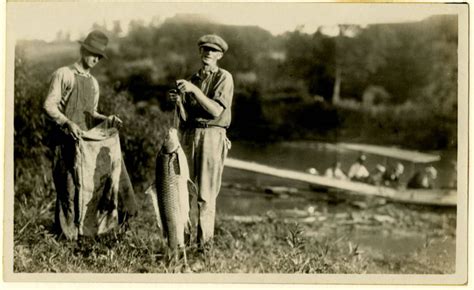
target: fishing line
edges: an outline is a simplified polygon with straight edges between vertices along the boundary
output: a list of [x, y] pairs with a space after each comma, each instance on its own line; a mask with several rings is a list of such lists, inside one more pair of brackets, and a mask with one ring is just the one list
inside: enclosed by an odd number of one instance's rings
[[172, 125], [174, 127], [178, 130], [179, 130], [179, 118], [178, 113], [179, 115], [178, 109], [179, 111], [179, 106], [177, 102], [176, 102], [174, 106], [173, 120]]

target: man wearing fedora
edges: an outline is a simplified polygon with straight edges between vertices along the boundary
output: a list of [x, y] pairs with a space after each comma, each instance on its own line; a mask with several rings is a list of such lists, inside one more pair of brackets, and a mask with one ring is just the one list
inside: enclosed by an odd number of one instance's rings
[[[170, 94], [170, 99], [183, 104], [185, 116], [181, 115], [183, 122], [182, 146], [187, 156], [190, 169], [191, 177], [198, 187], [197, 208], [197, 242], [202, 250], [211, 244], [214, 233], [216, 205], [216, 201], [220, 188], [225, 159], [230, 148], [230, 142], [225, 133], [231, 122], [231, 109], [234, 87], [232, 75], [227, 71], [218, 67], [217, 63], [228, 49], [228, 45], [220, 36], [213, 34], [201, 36], [198, 42], [199, 51], [202, 65], [201, 69], [188, 80], [181, 79], [176, 82], [179, 91], [183, 97], [178, 94]], [[197, 205], [191, 204], [192, 208]]]
[[122, 122], [117, 116], [106, 116], [97, 112], [99, 97], [99, 88], [97, 80], [90, 74], [90, 70], [103, 58], [107, 57], [105, 52], [108, 41], [106, 34], [96, 30], [91, 32], [84, 41], [80, 41], [80, 59], [74, 64], [57, 69], [52, 75], [48, 94], [45, 100], [43, 108], [54, 125], [50, 136], [52, 148], [54, 153], [53, 162], [53, 178], [57, 194], [55, 221], [55, 226], [59, 234], [63, 234], [69, 239], [77, 239], [79, 235], [77, 225], [78, 215], [77, 210], [77, 186], [75, 182], [74, 168], [75, 164], [75, 145], [84, 132], [95, 126], [100, 121], [107, 120], [114, 126], [120, 126]]

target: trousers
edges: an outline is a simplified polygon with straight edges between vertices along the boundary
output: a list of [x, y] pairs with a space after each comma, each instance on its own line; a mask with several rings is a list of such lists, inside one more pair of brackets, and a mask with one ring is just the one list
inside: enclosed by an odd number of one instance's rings
[[197, 241], [199, 245], [203, 245], [211, 241], [214, 235], [214, 231], [216, 208], [216, 202], [221, 186], [221, 182], [225, 159], [230, 148], [230, 142], [227, 137], [225, 128], [211, 127], [209, 128], [200, 128], [186, 129], [183, 133], [181, 142], [185, 153], [187, 157], [190, 171], [190, 177], [197, 187], [197, 201], [191, 196], [191, 221], [193, 228], [197, 228]]

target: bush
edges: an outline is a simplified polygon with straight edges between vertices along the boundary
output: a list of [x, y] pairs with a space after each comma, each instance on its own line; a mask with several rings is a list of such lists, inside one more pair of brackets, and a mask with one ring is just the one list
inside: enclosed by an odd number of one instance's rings
[[151, 102], [141, 102], [134, 105], [131, 95], [123, 91], [118, 93], [107, 86], [102, 90], [104, 95], [101, 99], [100, 109], [105, 115], [115, 114], [119, 116], [123, 122], [123, 126], [120, 131], [120, 135], [122, 151], [126, 165], [132, 180], [137, 182], [150, 181], [154, 175], [155, 158], [163, 142], [167, 129], [171, 124], [172, 116], [172, 112], [163, 112], [156, 103]]
[[457, 123], [456, 121], [433, 117], [433, 113], [418, 105], [408, 103], [394, 107], [381, 105], [369, 107], [355, 106], [339, 106], [338, 109], [341, 119], [342, 124], [339, 134], [340, 138], [344, 140], [350, 140], [356, 142], [397, 145], [401, 145], [412, 148], [429, 150], [444, 149], [448, 147], [453, 147], [457, 145]]

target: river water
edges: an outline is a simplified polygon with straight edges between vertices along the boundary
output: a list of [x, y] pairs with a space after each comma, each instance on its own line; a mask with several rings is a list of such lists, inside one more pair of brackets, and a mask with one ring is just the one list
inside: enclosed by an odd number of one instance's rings
[[[336, 144], [313, 142], [283, 142], [267, 144], [258, 144], [242, 142], [234, 142], [229, 154], [229, 157], [260, 163], [281, 168], [291, 169], [299, 171], [304, 171], [309, 168], [315, 168], [322, 174], [326, 168], [330, 167], [335, 160], [340, 161], [344, 172], [348, 172], [349, 168], [355, 161], [360, 153], [353, 150], [344, 149]], [[366, 166], [370, 173], [378, 163], [388, 167], [396, 162], [400, 162], [405, 166], [405, 171], [400, 180], [405, 183], [417, 170], [423, 169], [426, 165], [420, 164], [414, 164], [410, 162], [371, 154], [364, 154], [367, 155]], [[456, 161], [456, 150], [451, 151], [433, 152], [425, 152], [436, 154], [442, 157], [440, 161], [431, 163], [438, 171], [438, 177], [435, 184], [440, 187], [448, 185], [453, 173], [452, 161]]]
[[[363, 215], [370, 211], [359, 208], [355, 209], [347, 202], [328, 202], [323, 195], [310, 191], [307, 184], [234, 169], [225, 168], [223, 178], [223, 188], [218, 199], [217, 214], [221, 216], [262, 216], [270, 212], [277, 215], [284, 215], [289, 212], [303, 213], [310, 208], [321, 214], [330, 218], [327, 223], [335, 222], [335, 217], [349, 213]], [[239, 142], [234, 142], [228, 157], [249, 161], [281, 168], [303, 171], [311, 167], [315, 168], [321, 173], [336, 160], [341, 161], [342, 169], [346, 172], [358, 156], [360, 152], [345, 150], [334, 144], [311, 142], [283, 142], [263, 145]], [[352, 229], [350, 233], [351, 241], [367, 251], [374, 253], [389, 253], [403, 255], [410, 255], [426, 247], [426, 241], [430, 239], [429, 255], [434, 259], [444, 259], [449, 265], [454, 265], [456, 245], [454, 236], [441, 234], [434, 238], [430, 232], [406, 228], [396, 230], [388, 228], [370, 227]], [[437, 186], [444, 186], [448, 184], [453, 174], [452, 161], [456, 160], [456, 151], [447, 151], [445, 152], [430, 152], [441, 155], [441, 160], [432, 164], [438, 171]], [[377, 164], [389, 165], [400, 160], [367, 154], [366, 166], [370, 172]], [[263, 188], [281, 186], [297, 189], [298, 193], [280, 196], [266, 194]], [[405, 183], [415, 170], [423, 169], [423, 165], [400, 161], [405, 167], [405, 173], [401, 179]], [[416, 220], [417, 208], [407, 209], [405, 204], [391, 204], [395, 211], [399, 210], [405, 215], [414, 215]], [[441, 209], [441, 215], [447, 213], [453, 215], [454, 209]], [[432, 213], [434, 218], [438, 217], [439, 208], [435, 208]], [[430, 207], [422, 209], [426, 214], [430, 214]]]

